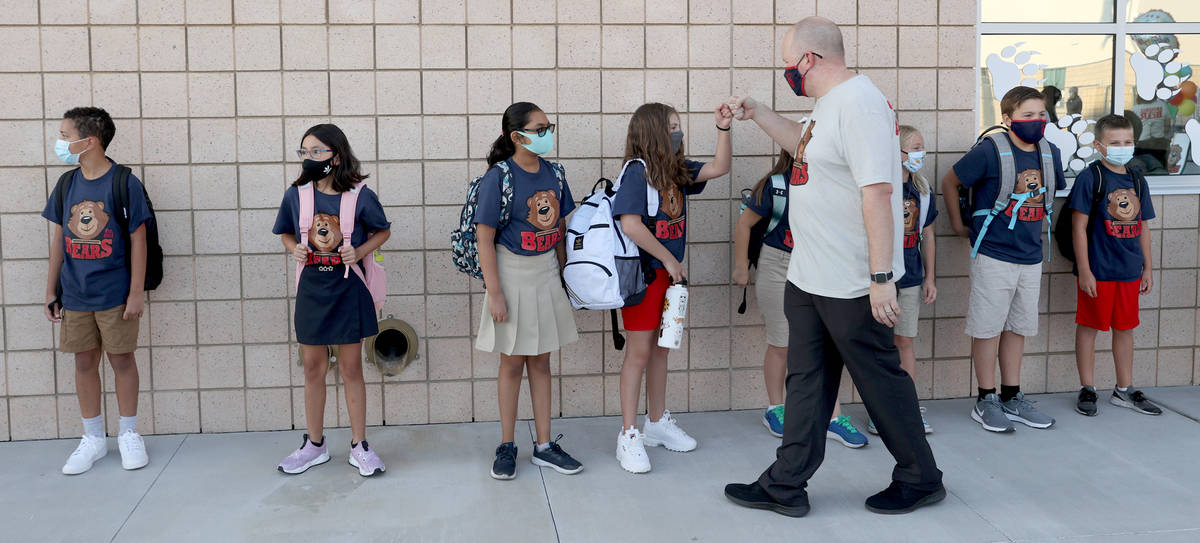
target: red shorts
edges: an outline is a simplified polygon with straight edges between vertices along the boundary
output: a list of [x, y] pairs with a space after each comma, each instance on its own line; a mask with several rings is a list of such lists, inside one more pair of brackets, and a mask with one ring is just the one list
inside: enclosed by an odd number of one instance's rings
[[1114, 328], [1118, 330], [1131, 330], [1139, 326], [1139, 305], [1140, 281], [1121, 282], [1111, 281], [1097, 281], [1097, 298], [1092, 298], [1078, 287], [1077, 315], [1076, 322], [1081, 325], [1104, 331]]
[[625, 331], [653, 331], [660, 327], [666, 291], [670, 284], [670, 275], [663, 269], [654, 269], [655, 275], [654, 279], [647, 287], [645, 298], [638, 305], [621, 308], [621, 314]]

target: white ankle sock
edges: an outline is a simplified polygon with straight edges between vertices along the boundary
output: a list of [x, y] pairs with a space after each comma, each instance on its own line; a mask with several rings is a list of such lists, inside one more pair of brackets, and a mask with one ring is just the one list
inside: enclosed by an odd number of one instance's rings
[[549, 441], [548, 443], [544, 443], [536, 445], [536, 450], [539, 452], [544, 452], [544, 451], [549, 449], [550, 445]]
[[137, 432], [137, 416], [135, 415], [130, 417], [120, 416], [119, 419], [119, 434], [123, 434], [128, 431]]
[[84, 433], [86, 435], [103, 438], [105, 435], [103, 427], [103, 419], [102, 415], [98, 415], [91, 418], [82, 418]]
[[1116, 387], [1117, 390], [1124, 393], [1124, 392], [1128, 392], [1129, 388], [1130, 387]]

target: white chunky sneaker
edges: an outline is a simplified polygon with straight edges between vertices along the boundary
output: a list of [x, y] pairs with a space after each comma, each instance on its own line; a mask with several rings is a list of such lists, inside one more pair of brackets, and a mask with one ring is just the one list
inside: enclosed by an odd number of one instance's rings
[[143, 438], [135, 431], [129, 430], [119, 435], [117, 440], [122, 461], [123, 468], [127, 470], [135, 470], [143, 467], [148, 464], [148, 457]]
[[697, 447], [697, 441], [681, 429], [669, 411], [665, 410], [660, 421], [654, 422], [650, 421], [647, 414], [643, 428], [646, 446], [662, 446], [669, 450], [677, 452], [690, 452]]
[[618, 437], [616, 451], [616, 456], [622, 468], [631, 473], [645, 473], [651, 471], [651, 465], [645, 447], [643, 434], [635, 428], [622, 430]]
[[104, 457], [107, 453], [107, 442], [105, 437], [83, 435], [79, 444], [62, 468], [62, 473], [66, 475], [82, 474], [90, 469], [96, 461]]

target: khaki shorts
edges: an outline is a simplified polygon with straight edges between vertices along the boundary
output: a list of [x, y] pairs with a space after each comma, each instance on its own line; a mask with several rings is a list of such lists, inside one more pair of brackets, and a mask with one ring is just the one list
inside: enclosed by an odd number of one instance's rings
[[791, 253], [763, 244], [757, 266], [755, 295], [764, 320], [767, 343], [771, 346], [788, 348], [789, 327], [784, 308], [784, 295], [787, 283], [787, 272]]
[[918, 324], [922, 302], [922, 286], [899, 288], [897, 297], [900, 310], [900, 314], [894, 329], [894, 334], [900, 336], [914, 338], [918, 335]]
[[64, 310], [60, 330], [60, 340], [59, 351], [66, 353], [79, 353], [102, 348], [108, 353], [117, 354], [131, 353], [136, 350], [139, 331], [139, 319], [124, 320], [122, 317], [126, 306], [123, 304], [117, 307], [97, 312]]
[[972, 338], [985, 339], [997, 337], [1005, 330], [1027, 337], [1036, 336], [1038, 332], [1038, 303], [1040, 290], [1042, 263], [1026, 265], [1004, 262], [981, 254], [972, 260], [969, 271], [971, 284], [965, 333]]

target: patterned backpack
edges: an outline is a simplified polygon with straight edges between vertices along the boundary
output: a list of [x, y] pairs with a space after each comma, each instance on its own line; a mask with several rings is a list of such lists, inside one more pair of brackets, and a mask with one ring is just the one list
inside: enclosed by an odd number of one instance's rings
[[[467, 192], [467, 198], [461, 211], [459, 225], [450, 235], [452, 261], [458, 270], [477, 279], [483, 278], [478, 256], [477, 228], [475, 220], [478, 204], [478, 191], [484, 176], [479, 176], [470, 181]], [[507, 225], [511, 218], [513, 196], [512, 173], [506, 160], [493, 165], [501, 170], [501, 200], [498, 230]], [[560, 195], [565, 184], [565, 176], [562, 165], [555, 163], [550, 163], [560, 186]]]

